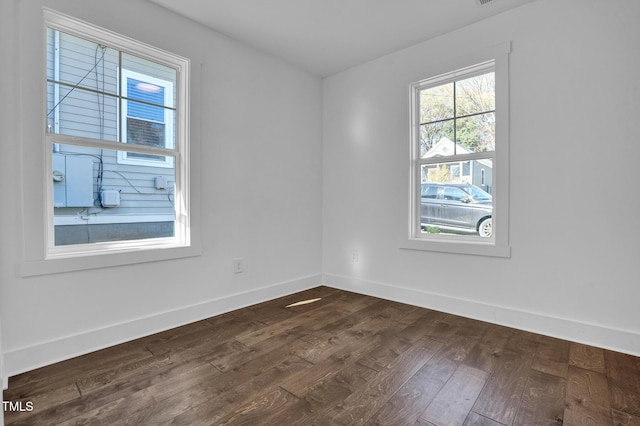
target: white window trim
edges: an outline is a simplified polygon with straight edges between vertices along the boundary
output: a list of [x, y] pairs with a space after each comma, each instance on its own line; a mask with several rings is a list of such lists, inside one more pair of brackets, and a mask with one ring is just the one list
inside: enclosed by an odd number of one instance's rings
[[[454, 70], [463, 70], [490, 61], [494, 62], [496, 89], [496, 149], [493, 153], [493, 184], [495, 197], [493, 207], [493, 236], [487, 239], [470, 236], [450, 236], [440, 235], [418, 236], [418, 228], [420, 183], [419, 156], [419, 125], [415, 107], [417, 103], [417, 88], [423, 86], [425, 80], [409, 84], [411, 104], [410, 112], [411, 128], [411, 145], [409, 183], [409, 214], [405, 216], [408, 220], [408, 236], [401, 239], [400, 248], [404, 249], [475, 255], [502, 257], [511, 257], [511, 249], [509, 242], [509, 54], [511, 50], [511, 42], [506, 42], [497, 46], [450, 61], [445, 68], [431, 74], [435, 76], [442, 75], [441, 80], [457, 79]], [[431, 83], [438, 82], [438, 77], [427, 79]], [[469, 160], [478, 155], [469, 154]], [[488, 153], [478, 153], [484, 157]], [[448, 157], [442, 157], [442, 161], [446, 161]]]
[[[123, 97], [128, 97], [126, 80], [129, 78], [144, 81], [164, 88], [164, 105], [172, 105], [173, 101], [173, 85], [171, 82], [126, 69], [122, 69], [121, 80], [121, 93]], [[159, 161], [147, 159], [141, 159], [128, 156], [128, 151], [117, 151], [117, 162], [120, 164], [172, 168], [174, 164], [174, 158], [166, 155], [163, 161]], [[165, 135], [170, 135], [166, 148], [173, 149], [175, 145], [173, 138], [174, 131], [173, 124], [169, 111], [165, 110], [164, 117], [165, 131]], [[122, 127], [122, 134], [127, 136], [128, 99], [122, 101], [123, 109], [120, 124]], [[122, 142], [127, 143], [126, 136]]]
[[[44, 17], [44, 28], [48, 27], [77, 36], [98, 40], [112, 47], [152, 61], [161, 62], [178, 70], [177, 83], [176, 149], [166, 149], [147, 147], [150, 154], [172, 156], [176, 158], [176, 171], [175, 178], [176, 188], [182, 188], [175, 193], [176, 218], [176, 237], [55, 247], [54, 238], [53, 189], [51, 182], [53, 145], [59, 143], [117, 150], [117, 145], [112, 142], [81, 138], [47, 133], [43, 126], [43, 143], [45, 165], [42, 182], [46, 200], [43, 207], [44, 234], [40, 248], [28, 244], [27, 249], [27, 258], [21, 262], [18, 273], [23, 276], [30, 276], [179, 258], [201, 255], [200, 243], [193, 244], [191, 234], [189, 156], [189, 87], [190, 61], [187, 59], [43, 7]], [[46, 52], [46, 31], [43, 31], [43, 52]], [[42, 94], [46, 93], [46, 78], [42, 78]], [[44, 96], [42, 109], [46, 115], [46, 96]]]

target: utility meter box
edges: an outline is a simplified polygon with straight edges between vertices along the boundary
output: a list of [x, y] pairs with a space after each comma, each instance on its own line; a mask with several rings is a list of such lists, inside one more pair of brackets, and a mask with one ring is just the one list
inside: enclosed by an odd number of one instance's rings
[[94, 163], [92, 158], [79, 155], [68, 155], [53, 153], [53, 177], [54, 207], [92, 207], [94, 202], [93, 181], [93, 167]]

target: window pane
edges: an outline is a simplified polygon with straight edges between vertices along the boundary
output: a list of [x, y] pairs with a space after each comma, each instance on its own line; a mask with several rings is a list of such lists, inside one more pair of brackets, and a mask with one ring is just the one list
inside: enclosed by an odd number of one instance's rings
[[[175, 144], [175, 116], [177, 71], [173, 68], [109, 48], [103, 45], [48, 28], [47, 35], [47, 124], [50, 132], [68, 135], [112, 141], [118, 141], [173, 148]], [[141, 137], [136, 138], [129, 134], [127, 117], [147, 120], [146, 133], [134, 132]], [[126, 101], [130, 98], [139, 102]]]
[[[169, 108], [175, 108], [176, 104], [177, 71], [173, 68], [125, 53], [122, 53], [122, 68], [126, 72], [122, 75], [127, 75], [126, 71], [147, 77], [138, 79], [142, 84], [139, 88], [141, 93], [154, 94], [158, 87], [162, 87], [168, 91], [163, 100], [158, 103]], [[129, 92], [128, 97], [139, 100], [146, 100], [135, 94], [132, 97]]]
[[493, 161], [489, 158], [477, 159], [479, 160], [447, 162], [421, 165], [421, 183], [456, 183], [471, 184], [490, 194], [492, 193], [492, 177]]
[[447, 84], [426, 89], [420, 91], [420, 124], [446, 119], [453, 118], [454, 112], [453, 83], [449, 83]]
[[[474, 235], [481, 237], [490, 237], [492, 233], [492, 212], [493, 208], [491, 190], [492, 162], [489, 158], [467, 162], [450, 162], [426, 165], [421, 166], [420, 226], [421, 234]], [[461, 171], [470, 168], [470, 173], [468, 177]]]
[[175, 171], [174, 167], [124, 166], [117, 163], [118, 151], [66, 145], [60, 145], [58, 150], [53, 155], [54, 232], [56, 246], [102, 242], [136, 240], [174, 236], [175, 211], [174, 204], [174, 193]]
[[451, 141], [454, 139], [454, 119], [450, 120], [427, 124], [420, 125], [420, 154], [421, 158], [425, 158], [436, 155], [454, 155], [453, 144]]
[[495, 73], [489, 73], [473, 77], [456, 82], [456, 117], [465, 115], [481, 113], [495, 110]]
[[[133, 143], [143, 145], [161, 147], [166, 147], [166, 125], [163, 123], [159, 123], [127, 117], [127, 143]], [[169, 158], [157, 155], [131, 152], [126, 152], [124, 157], [128, 160], [143, 160], [155, 162], [167, 162]]]
[[165, 147], [165, 124], [142, 120], [129, 117], [127, 120], [127, 142], [150, 146], [161, 147]]
[[113, 94], [117, 94], [117, 77], [118, 51], [96, 43], [68, 34], [51, 29], [47, 30], [47, 44], [48, 48], [47, 61], [47, 80], [56, 81], [70, 87], [79, 87]]
[[145, 119], [159, 121], [163, 121], [163, 109], [165, 97], [165, 88], [159, 85], [132, 78], [126, 78], [127, 86], [126, 97], [131, 100], [136, 100], [142, 102], [130, 102], [128, 109], [128, 115]]
[[48, 82], [47, 97], [48, 113], [47, 120], [49, 131], [53, 133], [112, 141], [117, 141], [117, 97], [77, 88], [73, 89], [69, 87]]
[[472, 152], [482, 152], [495, 151], [495, 113], [489, 113], [476, 115], [456, 120], [456, 136], [458, 144], [457, 154]]
[[124, 101], [123, 104], [126, 110], [126, 116], [123, 122], [123, 142], [130, 144], [134, 144], [158, 147], [171, 149], [175, 147], [175, 111], [142, 103], [130, 101]]

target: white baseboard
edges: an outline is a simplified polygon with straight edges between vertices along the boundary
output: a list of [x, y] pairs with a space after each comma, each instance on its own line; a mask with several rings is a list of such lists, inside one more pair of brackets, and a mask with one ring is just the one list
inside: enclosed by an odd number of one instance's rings
[[326, 286], [422, 307], [474, 319], [571, 341], [620, 352], [640, 357], [640, 334], [636, 332], [536, 313], [518, 310], [506, 307], [488, 304], [466, 299], [452, 297], [403, 287], [338, 275], [328, 274], [323, 274], [323, 284]]
[[297, 292], [321, 285], [321, 275], [317, 274], [215, 299], [185, 307], [152, 315], [57, 339], [5, 352], [4, 357], [5, 378], [51, 364], [108, 347], [231, 311], [237, 309]]

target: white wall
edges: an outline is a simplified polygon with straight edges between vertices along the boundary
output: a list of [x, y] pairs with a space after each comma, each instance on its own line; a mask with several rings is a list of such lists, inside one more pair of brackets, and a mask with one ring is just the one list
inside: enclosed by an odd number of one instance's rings
[[[335, 75], [324, 80], [323, 162], [324, 172], [323, 273], [326, 284], [632, 353], [640, 355], [640, 288], [636, 271], [640, 253], [640, 227], [637, 222], [640, 203], [637, 171], [640, 154], [640, 72], [640, 3], [635, 0], [540, 0], [514, 10]], [[409, 144], [408, 83], [428, 77], [442, 64], [465, 52], [474, 52], [509, 40], [513, 42], [510, 58], [510, 190], [510, 259], [400, 250], [399, 240], [407, 235]], [[352, 263], [351, 250], [359, 250], [359, 263]]]
[[[10, 91], [2, 107], [2, 183], [3, 189], [0, 288], [1, 296], [2, 346], [9, 375], [146, 334], [321, 284], [321, 129], [322, 80], [226, 38], [142, 0], [101, 1], [97, 0], [4, 0], [0, 27], [20, 39], [3, 48], [3, 88]], [[192, 87], [191, 122], [194, 235], [201, 243], [202, 255], [182, 259], [28, 277], [19, 275], [20, 266], [34, 254], [26, 246], [41, 237], [42, 223], [44, 48], [42, 9], [43, 5], [186, 57], [192, 60]], [[244, 258], [245, 273], [233, 275], [233, 258]], [[90, 260], [79, 259], [78, 266], [86, 266]]]
[[[0, 249], [0, 316], [6, 371], [10, 375], [47, 363], [321, 283], [394, 299], [628, 352], [640, 355], [640, 316], [636, 313], [640, 292], [635, 275], [640, 229], [633, 223], [638, 206], [635, 170], [640, 151], [637, 140], [640, 90], [638, 49], [640, 6], [635, 0], [542, 0], [344, 72], [323, 81], [140, 0], [3, 0], [0, 16], [2, 61], [0, 84], [4, 101], [0, 106], [2, 145], [0, 180], [3, 184]], [[175, 260], [22, 278], [18, 271], [26, 256], [23, 243], [42, 230], [41, 212], [29, 206], [42, 204], [42, 141], [43, 69], [42, 4], [187, 57], [193, 60], [192, 138], [194, 191], [202, 195], [194, 206], [203, 255]], [[511, 39], [511, 259], [399, 250], [407, 226], [408, 123], [407, 82], [428, 76], [434, 64]], [[246, 272], [233, 275], [232, 258], [244, 257]], [[351, 262], [351, 249], [359, 249], [359, 263]]]
[[[0, 69], [0, 99], [4, 100], [0, 105], [0, 129], [4, 129], [0, 137], [0, 145], [2, 145], [2, 153], [0, 157], [0, 179], [5, 197], [15, 203], [19, 202], [19, 187], [8, 183], [15, 182], [14, 175], [19, 169], [11, 168], [10, 163], [17, 163], [18, 154], [19, 150], [17, 144], [9, 143], [16, 137], [15, 127], [10, 124], [17, 122], [16, 106], [19, 102], [15, 84], [8, 84], [15, 76], [15, 54], [13, 48], [16, 42], [14, 19], [6, 19], [14, 16], [16, 11], [16, 3], [12, 1], [0, 1], [0, 49], [3, 59]], [[4, 356], [5, 346], [4, 341], [6, 318], [4, 310], [6, 298], [4, 292], [4, 284], [14, 268], [10, 258], [12, 252], [19, 248], [19, 243], [16, 239], [17, 235], [15, 231], [17, 227], [18, 210], [8, 202], [0, 204], [0, 304], [0, 375], [3, 390], [8, 384]], [[0, 425], [4, 424], [3, 411], [0, 415]], [[4, 242], [11, 241], [16, 247]]]

